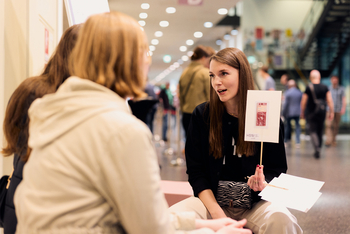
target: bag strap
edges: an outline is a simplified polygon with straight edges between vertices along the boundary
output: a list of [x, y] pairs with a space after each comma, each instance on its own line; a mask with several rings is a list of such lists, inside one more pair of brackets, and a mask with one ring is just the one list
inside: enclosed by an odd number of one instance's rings
[[315, 105], [317, 103], [316, 99], [317, 100], [314, 90], [314, 87], [312, 83], [309, 84], [309, 85], [314, 101]]
[[196, 70], [195, 71], [192, 75], [190, 80], [186, 88], [186, 90], [184, 94], [184, 99], [185, 99], [189, 90], [191, 84], [195, 75], [200, 69], [200, 68]]
[[8, 189], [10, 185], [11, 179], [14, 171], [14, 167], [9, 177], [8, 178], [8, 182], [6, 186], [6, 189]]

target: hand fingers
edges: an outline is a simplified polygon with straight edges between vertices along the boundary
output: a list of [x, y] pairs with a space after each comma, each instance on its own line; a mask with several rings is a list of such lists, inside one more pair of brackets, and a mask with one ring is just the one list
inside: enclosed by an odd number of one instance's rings
[[247, 221], [246, 219], [241, 219], [243, 220], [238, 221], [234, 224], [231, 224], [238, 228], [242, 228], [246, 225]]

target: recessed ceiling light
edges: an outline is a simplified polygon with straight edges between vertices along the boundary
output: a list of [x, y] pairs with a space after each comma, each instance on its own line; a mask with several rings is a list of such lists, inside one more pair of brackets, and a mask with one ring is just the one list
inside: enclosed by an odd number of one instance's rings
[[169, 22], [167, 21], [162, 21], [158, 24], [162, 27], [168, 27], [169, 26]]
[[162, 37], [163, 36], [163, 32], [159, 31], [156, 31], [155, 34], [156, 37]]
[[193, 51], [188, 51], [187, 54], [188, 57], [191, 57], [193, 55]]
[[230, 40], [231, 37], [230, 34], [227, 33], [222, 37], [226, 40]]
[[203, 35], [203, 33], [198, 31], [199, 32], [195, 32], [194, 35], [195, 38], [201, 38]]
[[156, 47], [152, 45], [150, 45], [149, 48], [150, 51], [155, 51]]
[[140, 13], [139, 16], [139, 18], [144, 19], [145, 19], [149, 16], [148, 15], [147, 13]]
[[184, 55], [180, 58], [184, 61], [188, 61], [188, 56]]
[[150, 7], [151, 6], [147, 3], [142, 3], [141, 6], [142, 9], [149, 9]]
[[168, 68], [172, 71], [176, 69], [175, 68], [174, 65], [172, 65]]
[[222, 46], [222, 41], [223, 40], [220, 39], [216, 40], [216, 44], [220, 46], [221, 44]]
[[213, 27], [213, 23], [211, 22], [205, 22], [204, 25], [205, 28], [209, 28]]
[[179, 50], [182, 52], [183, 52], [187, 51], [187, 47], [185, 46], [180, 46]]
[[163, 58], [163, 62], [168, 63], [172, 62], [171, 61], [171, 56], [169, 55], [164, 55]]
[[167, 9], [166, 7], [166, 12], [170, 14], [172, 14], [176, 12], [176, 8], [172, 7], [168, 7]]
[[186, 44], [190, 46], [194, 44], [194, 41], [190, 39], [186, 41]]
[[179, 59], [178, 62], [179, 64], [183, 64], [183, 60], [181, 59]]
[[151, 39], [151, 44], [154, 45], [158, 45], [159, 44], [159, 40], [157, 39], [153, 39], [152, 41]]
[[146, 24], [147, 23], [143, 20], [141, 20], [137, 22], [141, 25], [140, 26], [144, 27]]
[[177, 62], [176, 62], [173, 64], [175, 68], [177, 68], [181, 65]]
[[159, 40], [157, 39], [152, 39], [151, 44], [154, 45], [158, 45], [159, 44]]
[[228, 12], [229, 11], [225, 8], [222, 8], [218, 9], [218, 14], [221, 15], [226, 15]]
[[234, 35], [238, 35], [238, 30], [235, 29], [231, 31], [231, 34]]
[[236, 8], [232, 7], [228, 10], [228, 15], [232, 17], [236, 14], [235, 9]]

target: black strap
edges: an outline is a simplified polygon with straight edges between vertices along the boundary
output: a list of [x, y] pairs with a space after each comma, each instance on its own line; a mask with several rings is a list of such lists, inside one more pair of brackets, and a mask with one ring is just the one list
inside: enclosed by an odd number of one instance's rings
[[314, 87], [312, 83], [309, 84], [309, 85], [314, 101], [314, 103], [317, 104], [317, 99], [314, 91]]

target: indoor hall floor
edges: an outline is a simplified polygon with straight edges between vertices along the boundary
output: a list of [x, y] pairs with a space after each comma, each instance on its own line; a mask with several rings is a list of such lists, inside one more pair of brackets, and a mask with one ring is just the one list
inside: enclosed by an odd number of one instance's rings
[[[338, 144], [336, 147], [322, 148], [321, 156], [318, 160], [313, 157], [313, 150], [312, 145], [308, 137], [302, 137], [300, 148], [296, 148], [292, 143], [286, 146], [286, 151], [288, 163], [288, 169], [287, 173], [293, 175], [326, 182], [320, 190], [322, 194], [313, 207], [306, 213], [294, 210], [290, 210], [296, 217], [300, 226], [304, 230], [304, 234], [350, 234], [350, 135], [338, 135]], [[162, 144], [162, 142], [156, 142], [156, 148], [161, 168], [161, 178], [164, 180], [187, 181], [186, 168], [185, 164], [174, 166], [172, 164], [177, 157], [177, 145], [175, 141], [170, 139], [170, 143]], [[155, 133], [160, 132], [159, 116], [155, 122]], [[170, 146], [174, 150], [174, 154], [168, 154]], [[185, 146], [182, 140], [180, 144], [181, 149]], [[184, 159], [184, 156], [180, 154], [180, 158]], [[177, 132], [173, 131], [174, 135]]]

